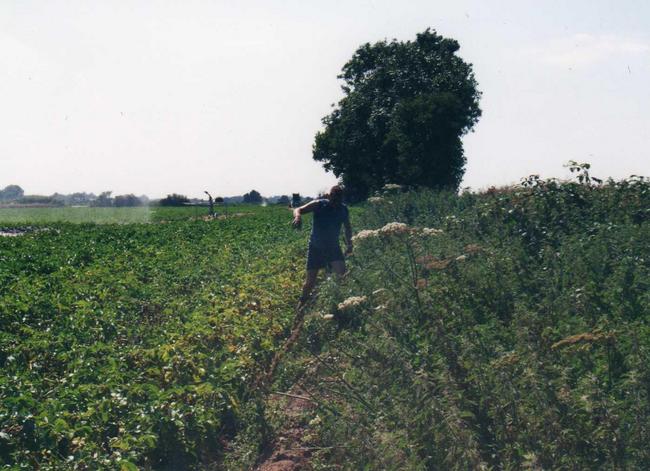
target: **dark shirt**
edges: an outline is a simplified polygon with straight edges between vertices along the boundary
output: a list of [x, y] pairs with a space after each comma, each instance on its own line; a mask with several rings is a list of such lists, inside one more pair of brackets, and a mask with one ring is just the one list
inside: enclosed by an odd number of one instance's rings
[[313, 224], [310, 239], [310, 245], [316, 247], [330, 247], [338, 244], [341, 226], [345, 222], [349, 219], [348, 207], [344, 204], [335, 207], [326, 199], [317, 200], [317, 204], [314, 209]]

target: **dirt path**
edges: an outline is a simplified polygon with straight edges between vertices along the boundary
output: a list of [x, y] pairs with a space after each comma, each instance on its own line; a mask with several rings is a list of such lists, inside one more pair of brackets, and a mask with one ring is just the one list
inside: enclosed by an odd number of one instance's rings
[[[263, 455], [264, 460], [256, 467], [254, 471], [295, 471], [311, 469], [310, 462], [311, 452], [308, 446], [310, 423], [315, 405], [307, 396], [305, 391], [297, 383], [286, 393], [274, 392], [270, 394], [269, 403], [270, 407], [275, 410], [277, 415], [281, 417], [282, 425], [278, 430], [274, 440]], [[300, 335], [304, 321], [305, 310], [297, 310], [291, 333], [284, 345], [276, 354], [264, 380], [267, 386], [271, 385], [276, 370], [281, 360], [296, 342]]]
[[265, 460], [254, 470], [259, 471], [289, 471], [310, 470], [311, 451], [309, 444], [310, 421], [313, 415], [314, 403], [304, 396], [304, 392], [298, 387], [294, 387], [289, 394], [274, 394], [271, 400], [272, 404], [279, 408], [278, 413], [282, 415], [284, 423], [278, 432], [275, 439], [265, 454]]

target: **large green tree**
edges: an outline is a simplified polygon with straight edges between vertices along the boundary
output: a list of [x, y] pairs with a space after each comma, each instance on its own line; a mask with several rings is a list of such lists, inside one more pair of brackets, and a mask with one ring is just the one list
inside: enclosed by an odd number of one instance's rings
[[361, 46], [344, 66], [341, 75], [344, 96], [330, 114], [323, 119], [324, 129], [317, 134], [313, 148], [313, 158], [342, 180], [350, 200], [361, 200], [387, 183], [457, 189], [463, 176], [466, 161], [463, 150], [461, 137], [473, 128], [481, 114], [479, 106], [480, 93], [471, 66], [455, 54], [460, 47], [457, 41], [440, 36], [434, 31], [428, 29], [416, 37], [415, 41], [383, 41]]

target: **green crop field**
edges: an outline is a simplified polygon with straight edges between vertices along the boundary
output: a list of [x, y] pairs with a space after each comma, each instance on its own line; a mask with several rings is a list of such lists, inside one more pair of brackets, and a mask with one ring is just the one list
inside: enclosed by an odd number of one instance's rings
[[[259, 398], [253, 386], [283, 338], [291, 321], [302, 274], [304, 234], [290, 229], [287, 209], [271, 207], [253, 209], [224, 220], [194, 220], [191, 210], [163, 209], [160, 218], [165, 223], [135, 224], [85, 224], [55, 223], [19, 237], [0, 237], [0, 429], [0, 462], [11, 467], [48, 469], [149, 468], [183, 469], [217, 462], [226, 442], [258, 415]], [[113, 210], [94, 214], [117, 216], [121, 221], [139, 211]]]
[[[226, 218], [206, 220], [192, 208], [158, 208], [137, 222], [125, 223], [138, 211], [108, 211], [81, 224], [50, 222], [52, 215], [31, 220], [28, 234], [0, 239], [0, 463], [9, 469], [251, 469], [282, 430], [270, 392], [291, 392], [297, 384], [314, 408], [302, 425], [313, 469], [650, 469], [650, 223], [650, 183], [640, 178], [597, 184], [581, 175], [575, 183], [526, 179], [523, 186], [464, 194], [393, 190], [352, 209], [354, 250], [345, 279], [323, 279], [295, 343], [282, 359], [271, 384], [260, 382], [277, 351], [285, 351], [302, 279], [307, 232], [291, 230], [287, 208], [243, 206]], [[20, 227], [29, 220], [4, 220], [7, 227]]]
[[125, 208], [64, 207], [58, 208], [43, 208], [0, 208], [0, 224], [20, 224], [66, 222], [75, 223], [125, 223], [148, 222], [151, 217], [151, 210], [147, 207]]
[[[144, 206], [119, 208], [107, 207], [58, 207], [48, 208], [44, 207], [34, 208], [0, 208], [0, 229], [3, 225], [55, 223], [59, 222], [108, 224], [115, 223], [142, 223], [205, 217], [208, 213], [208, 208], [203, 206], [171, 207], [152, 207]], [[229, 205], [225, 207], [218, 204], [215, 208], [219, 215], [255, 212], [256, 207], [248, 205]]]

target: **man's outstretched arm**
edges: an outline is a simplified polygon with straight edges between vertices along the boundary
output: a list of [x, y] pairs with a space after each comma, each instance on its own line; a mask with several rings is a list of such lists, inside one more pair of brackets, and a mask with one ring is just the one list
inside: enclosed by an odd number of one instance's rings
[[313, 212], [318, 206], [320, 204], [318, 200], [313, 200], [300, 207], [293, 209], [293, 221], [292, 223], [294, 227], [300, 227], [301, 223], [301, 215], [306, 213]]

